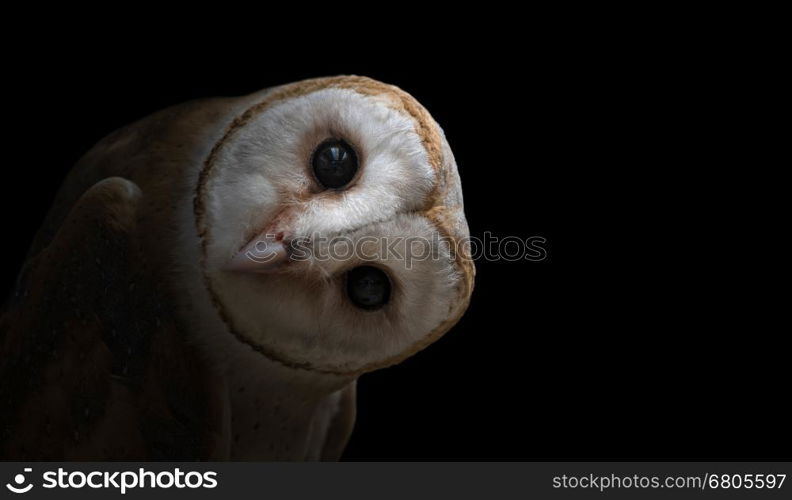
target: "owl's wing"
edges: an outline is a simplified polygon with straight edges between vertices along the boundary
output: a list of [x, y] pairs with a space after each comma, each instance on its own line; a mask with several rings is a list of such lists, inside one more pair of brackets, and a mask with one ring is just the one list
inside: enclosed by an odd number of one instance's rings
[[136, 185], [122, 178], [108, 178], [91, 187], [74, 205], [49, 245], [26, 263], [15, 292], [0, 317], [0, 458], [17, 460], [226, 459], [228, 452], [227, 409], [222, 389], [194, 348], [184, 341], [167, 304], [162, 301], [160, 281], [151, 276], [136, 242], [136, 210], [141, 194]]

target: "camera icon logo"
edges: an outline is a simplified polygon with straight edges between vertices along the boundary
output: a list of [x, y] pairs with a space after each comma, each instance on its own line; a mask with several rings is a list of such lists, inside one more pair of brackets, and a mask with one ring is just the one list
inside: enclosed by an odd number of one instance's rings
[[[11, 492], [16, 493], [26, 493], [32, 489], [34, 485], [32, 483], [25, 486], [22, 486], [26, 481], [25, 475], [20, 473], [15, 475], [14, 482], [17, 486], [12, 485], [11, 483], [7, 483], [6, 486]], [[26, 473], [32, 472], [32, 468], [25, 468], [22, 470]]]

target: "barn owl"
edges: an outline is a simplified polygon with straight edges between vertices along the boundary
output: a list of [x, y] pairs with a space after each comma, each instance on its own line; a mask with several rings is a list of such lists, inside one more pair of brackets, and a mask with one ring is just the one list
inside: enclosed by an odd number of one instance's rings
[[[0, 319], [1, 348], [0, 371], [0, 458], [9, 459], [335, 460], [340, 457], [355, 423], [355, 382], [361, 374], [396, 364], [435, 341], [456, 323], [468, 305], [475, 271], [463, 244], [468, 235], [457, 165], [441, 128], [415, 99], [402, 90], [365, 77], [343, 76], [307, 80], [272, 88], [243, 97], [200, 100], [166, 109], [110, 134], [84, 156], [68, 176], [32, 246], [16, 288]], [[318, 257], [316, 251], [341, 238], [366, 252]], [[432, 242], [427, 257], [406, 263], [407, 244], [415, 238]], [[312, 251], [295, 260], [296, 241]]]

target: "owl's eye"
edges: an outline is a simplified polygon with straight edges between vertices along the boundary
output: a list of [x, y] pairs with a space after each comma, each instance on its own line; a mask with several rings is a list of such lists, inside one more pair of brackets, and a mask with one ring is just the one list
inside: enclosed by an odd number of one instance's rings
[[389, 301], [391, 293], [391, 284], [389, 279], [385, 272], [373, 266], [361, 266], [351, 270], [347, 273], [346, 286], [348, 296], [354, 305], [360, 308], [370, 310], [377, 309], [385, 305]]
[[323, 187], [331, 189], [338, 189], [348, 184], [354, 177], [358, 169], [358, 161], [356, 153], [348, 144], [341, 140], [332, 139], [324, 142], [318, 146], [313, 155], [312, 160], [312, 165], [314, 172], [316, 178]]

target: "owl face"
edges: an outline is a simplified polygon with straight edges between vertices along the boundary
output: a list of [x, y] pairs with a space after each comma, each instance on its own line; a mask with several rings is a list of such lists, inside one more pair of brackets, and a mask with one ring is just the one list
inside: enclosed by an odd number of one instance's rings
[[237, 339], [280, 363], [299, 368], [337, 374], [360, 373], [397, 362], [424, 347], [448, 330], [464, 312], [472, 289], [473, 265], [464, 253], [464, 240], [468, 234], [456, 165], [440, 128], [412, 97], [394, 87], [361, 77], [337, 77], [300, 82], [271, 90], [235, 120], [204, 163], [194, 206], [202, 253], [204, 279], [218, 313]]

